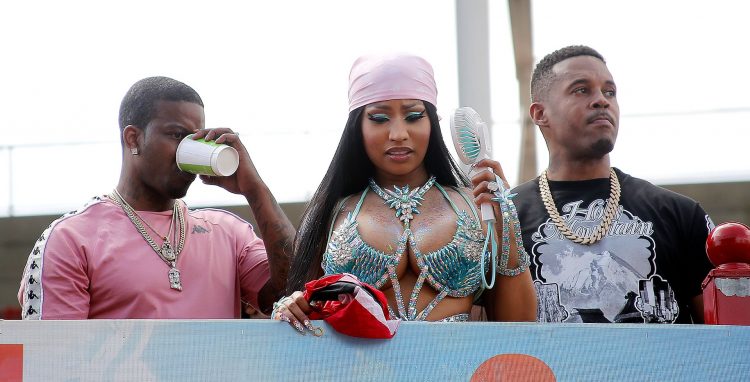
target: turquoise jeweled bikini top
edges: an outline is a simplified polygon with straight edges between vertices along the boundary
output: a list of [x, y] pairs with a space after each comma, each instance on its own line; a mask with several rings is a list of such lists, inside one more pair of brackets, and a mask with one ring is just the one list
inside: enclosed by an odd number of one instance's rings
[[[431, 178], [425, 185], [410, 192], [408, 186], [394, 191], [381, 189], [374, 181], [370, 180], [370, 186], [364, 190], [354, 210], [337, 229], [331, 232], [326, 250], [323, 256], [322, 266], [326, 274], [351, 273], [363, 281], [380, 288], [390, 279], [397, 302], [397, 316], [404, 320], [424, 320], [430, 312], [445, 296], [458, 297], [465, 297], [478, 292], [481, 286], [481, 278], [480, 263], [484, 240], [484, 235], [474, 206], [463, 192], [457, 190], [472, 210], [472, 216], [463, 210], [459, 211], [444, 189]], [[450, 204], [457, 216], [455, 233], [451, 241], [440, 249], [426, 253], [421, 252], [410, 225], [424, 194], [434, 184]], [[404, 225], [404, 230], [399, 239], [396, 250], [393, 254], [388, 254], [373, 248], [363, 241], [359, 233], [356, 219], [369, 188], [384, 198], [386, 204], [396, 209], [396, 215]], [[396, 268], [406, 251], [407, 245], [415, 256], [420, 273], [409, 300], [408, 310], [405, 308], [396, 272]], [[425, 281], [439, 293], [420, 313], [416, 311], [417, 298]], [[343, 208], [343, 201], [336, 214]]]

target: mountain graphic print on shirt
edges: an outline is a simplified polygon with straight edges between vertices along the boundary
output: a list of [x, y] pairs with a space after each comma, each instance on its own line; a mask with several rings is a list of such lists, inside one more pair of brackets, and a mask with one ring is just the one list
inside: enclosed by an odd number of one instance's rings
[[[678, 312], [677, 304], [669, 284], [657, 276], [655, 281], [654, 247], [652, 222], [645, 222], [620, 208], [619, 219], [614, 221], [610, 227], [611, 234], [604, 245], [601, 241], [592, 245], [577, 244], [565, 238], [550, 219], [540, 226], [532, 238], [534, 242], [533, 250], [537, 264], [536, 280], [545, 280], [536, 282], [537, 289], [543, 289], [547, 293], [540, 293], [540, 317], [549, 322], [644, 322], [673, 322]], [[566, 204], [562, 209], [569, 212], [562, 217], [575, 232], [576, 227], [595, 227], [599, 224], [606, 201], [599, 199], [582, 209], [579, 201]], [[557, 312], [560, 308], [552, 304], [557, 300], [562, 304], [562, 312]], [[551, 313], [547, 307], [554, 309]]]

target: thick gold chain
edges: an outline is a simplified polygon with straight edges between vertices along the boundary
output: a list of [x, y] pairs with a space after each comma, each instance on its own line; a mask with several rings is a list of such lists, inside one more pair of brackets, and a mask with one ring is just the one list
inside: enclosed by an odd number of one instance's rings
[[619, 210], [619, 202], [621, 191], [619, 182], [614, 169], [610, 169], [610, 195], [606, 203], [605, 209], [601, 223], [595, 229], [590, 236], [586, 237], [579, 236], [572, 232], [558, 212], [549, 187], [547, 173], [547, 169], [540, 175], [539, 182], [540, 194], [545, 207], [551, 219], [561, 233], [570, 240], [576, 243], [587, 245], [593, 244], [601, 240], [606, 234], [615, 216]]
[[[121, 207], [131, 221], [139, 232], [161, 259], [171, 266], [183, 249], [186, 235], [186, 226], [184, 216], [177, 200], [174, 202], [172, 220], [177, 219], [179, 227], [178, 232], [179, 238], [177, 248], [174, 249], [175, 259], [171, 260], [165, 258], [160, 247], [155, 242], [145, 229], [143, 223], [147, 224], [125, 200], [115, 188], [112, 194], [108, 195], [113, 202]], [[149, 228], [153, 229], [149, 224]]]

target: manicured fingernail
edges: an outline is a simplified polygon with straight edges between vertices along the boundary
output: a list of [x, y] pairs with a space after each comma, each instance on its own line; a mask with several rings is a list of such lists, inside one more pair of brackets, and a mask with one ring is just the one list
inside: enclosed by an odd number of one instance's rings
[[311, 320], [305, 320], [304, 323], [305, 327], [309, 330], [312, 331], [316, 330], [315, 329], [312, 325], [310, 321]]
[[300, 321], [294, 321], [294, 323], [293, 323], [296, 329], [300, 332], [304, 334], [304, 330], [302, 326], [299, 322]]

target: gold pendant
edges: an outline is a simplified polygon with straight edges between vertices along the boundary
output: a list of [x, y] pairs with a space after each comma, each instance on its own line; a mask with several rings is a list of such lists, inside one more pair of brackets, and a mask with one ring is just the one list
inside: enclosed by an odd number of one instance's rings
[[171, 261], [169, 262], [175, 261], [176, 257], [176, 255], [173, 249], [170, 244], [167, 240], [165, 240], [162, 246], [160, 251], [162, 256], [166, 261]]
[[172, 265], [168, 273], [168, 275], [170, 283], [170, 288], [173, 289], [180, 291], [182, 290], [182, 286], [180, 276], [180, 271], [176, 268], [174, 263], [172, 263]]

